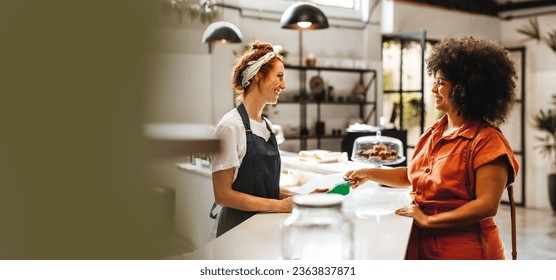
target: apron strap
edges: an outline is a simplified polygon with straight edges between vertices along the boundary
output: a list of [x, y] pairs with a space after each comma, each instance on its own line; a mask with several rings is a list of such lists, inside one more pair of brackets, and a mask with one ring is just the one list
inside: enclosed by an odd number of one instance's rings
[[[250, 121], [247, 113], [243, 103], [239, 103], [241, 104], [236, 107], [242, 119], [242, 121], [247, 132], [251, 132]], [[264, 121], [266, 126], [268, 130], [271, 134], [275, 134], [274, 133], [272, 129], [269, 124], [268, 120], [264, 117], [262, 117], [263, 121]]]
[[218, 210], [217, 212], [213, 211], [217, 208], [218, 204], [217, 206], [216, 202], [213, 202], [213, 204], [209, 213], [209, 217], [212, 219], [216, 219], [218, 215]]
[[249, 119], [248, 114], [242, 102], [236, 108], [236, 109], [239, 113], [242, 119], [242, 121], [247, 132], [251, 132], [250, 122]]
[[[244, 106], [241, 102], [236, 108], [236, 110], [238, 110], [247, 133], [251, 133], [250, 122], [248, 116], [248, 115]], [[216, 210], [220, 210], [216, 208], [219, 206], [214, 201], [213, 204], [209, 213], [209, 217], [212, 219], [216, 219], [218, 215], [219, 211], [214, 211]]]

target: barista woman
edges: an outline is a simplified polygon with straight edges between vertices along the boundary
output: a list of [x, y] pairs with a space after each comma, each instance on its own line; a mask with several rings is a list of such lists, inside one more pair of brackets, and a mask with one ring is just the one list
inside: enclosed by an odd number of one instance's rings
[[281, 168], [281, 161], [278, 146], [271, 122], [262, 116], [263, 107], [268, 104], [276, 104], [280, 93], [286, 89], [284, 64], [281, 57], [274, 52], [271, 44], [254, 41], [247, 52], [236, 60], [232, 75], [232, 86], [238, 97], [238, 106], [224, 115], [216, 127], [215, 133], [221, 140], [221, 152], [212, 156], [212, 176], [215, 199], [216, 203], [223, 206], [219, 214], [217, 237], [259, 212], [290, 212], [292, 208], [291, 192], [279, 187], [279, 183]]
[[357, 187], [367, 179], [392, 186], [412, 186], [414, 204], [395, 211], [399, 215], [412, 217], [414, 221], [406, 255], [407, 259], [505, 259], [504, 248], [494, 219], [505, 187], [513, 183], [517, 175], [518, 165], [507, 140], [495, 126], [506, 120], [515, 97], [514, 93], [516, 72], [507, 51], [497, 43], [468, 36], [442, 39], [434, 48], [427, 62], [427, 71], [436, 78], [432, 91], [436, 108], [446, 114], [437, 121], [422, 135], [417, 144], [409, 167], [390, 169], [364, 169], [347, 172], [344, 177], [352, 180], [352, 186]]

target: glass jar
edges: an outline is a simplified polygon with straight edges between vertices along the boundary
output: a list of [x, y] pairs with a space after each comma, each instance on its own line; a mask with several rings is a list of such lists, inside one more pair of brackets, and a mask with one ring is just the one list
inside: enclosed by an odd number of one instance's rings
[[338, 194], [310, 194], [306, 195], [297, 195], [293, 197], [293, 209], [292, 213], [283, 223], [281, 229], [281, 253], [282, 259], [290, 260], [294, 259], [307, 260], [346, 260], [353, 259], [353, 226], [349, 218], [343, 215], [342, 210], [341, 212], [343, 196]]

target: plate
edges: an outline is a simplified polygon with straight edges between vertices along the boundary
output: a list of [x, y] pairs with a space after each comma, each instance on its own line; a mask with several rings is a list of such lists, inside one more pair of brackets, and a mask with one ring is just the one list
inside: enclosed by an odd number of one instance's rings
[[324, 91], [324, 83], [323, 79], [319, 76], [315, 76], [310, 79], [310, 90], [313, 95], [320, 94], [322, 94]]
[[398, 157], [396, 160], [383, 160], [385, 161], [379, 160], [372, 160], [361, 158], [356, 156], [352, 156], [352, 160], [354, 161], [366, 163], [369, 163], [377, 165], [392, 165], [401, 163], [407, 159], [403, 156]]

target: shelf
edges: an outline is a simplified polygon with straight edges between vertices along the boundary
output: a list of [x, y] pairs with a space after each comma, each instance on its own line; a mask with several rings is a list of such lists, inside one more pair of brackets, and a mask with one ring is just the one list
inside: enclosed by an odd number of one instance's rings
[[[353, 101], [346, 101], [342, 102], [332, 101], [322, 101], [308, 100], [304, 103], [309, 104], [332, 105], [375, 105], [376, 102], [372, 101], [361, 102]], [[301, 100], [297, 101], [293, 100], [288, 100], [280, 101], [280, 99], [276, 105], [285, 104], [298, 104], [302, 102]]]
[[[385, 94], [389, 94], [398, 93], [401, 91], [399, 90], [384, 90], [383, 93]], [[406, 93], [421, 93], [421, 90], [404, 90], [401, 92]]]
[[[377, 86], [377, 72], [375, 69], [359, 68], [324, 67], [322, 66], [303, 66], [286, 64], [283, 66], [287, 69], [299, 70], [299, 83], [301, 86], [296, 100], [292, 99], [288, 100], [280, 100], [278, 104], [294, 104], [298, 105], [300, 110], [299, 127], [300, 131], [308, 131], [307, 126], [307, 105], [311, 106], [316, 105], [317, 112], [316, 113], [317, 123], [321, 123], [321, 107], [326, 107], [326, 110], [330, 109], [329, 106], [339, 105], [358, 106], [359, 118], [367, 120], [375, 113], [375, 123], [377, 119], [375, 112], [377, 104], [376, 102], [378, 93]], [[362, 98], [357, 101], [353, 97], [348, 101], [346, 96], [342, 102], [334, 101], [316, 100], [315, 96], [311, 96], [307, 95], [307, 71], [327, 72], [342, 72], [352, 74], [357, 74], [359, 77], [359, 84], [363, 86], [364, 90]], [[300, 149], [304, 151], [307, 147], [307, 139], [317, 139], [317, 148], [320, 149], [321, 145], [321, 139], [341, 139], [344, 135], [315, 135], [301, 136], [286, 136], [286, 139], [298, 139], [300, 142]], [[367, 106], [371, 107], [367, 117], [364, 116]], [[369, 90], [373, 90], [372, 100], [368, 95]], [[364, 81], [368, 78], [368, 82]], [[370, 99], [373, 101], [368, 101]]]
[[285, 138], [286, 140], [290, 140], [309, 139], [339, 139], [344, 137], [345, 135], [346, 134], [342, 134], [340, 135], [323, 135], [319, 136], [315, 135], [309, 135], [304, 137], [298, 136], [291, 136], [293, 135], [287, 136], [286, 134]]
[[367, 73], [365, 72], [373, 73], [377, 71], [375, 69], [357, 68], [346, 68], [330, 67], [316, 66], [312, 67], [308, 66], [302, 66], [285, 64], [284, 67], [287, 69], [307, 70], [324, 71], [329, 71], [346, 72]]

